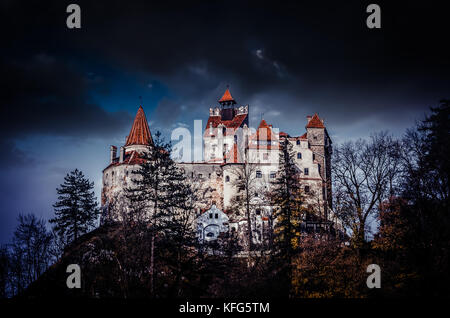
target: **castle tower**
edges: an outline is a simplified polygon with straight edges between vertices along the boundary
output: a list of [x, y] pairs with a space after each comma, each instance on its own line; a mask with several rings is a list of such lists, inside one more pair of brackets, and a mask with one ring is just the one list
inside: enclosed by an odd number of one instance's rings
[[139, 108], [129, 134], [127, 137], [126, 142], [124, 147], [126, 152], [130, 152], [135, 150], [138, 151], [144, 151], [148, 149], [148, 147], [153, 145], [153, 141], [148, 124], [144, 111], [142, 106], [139, 106]]
[[331, 172], [331, 165], [332, 143], [325, 126], [323, 120], [319, 118], [317, 113], [312, 116], [307, 117], [308, 121], [306, 127], [307, 134], [306, 135], [308, 140], [309, 146], [313, 153], [313, 162], [319, 164], [319, 172], [323, 181], [323, 200], [328, 203], [325, 206], [325, 209], [332, 206]]
[[112, 145], [110, 148], [110, 163], [103, 171], [103, 181], [101, 198], [102, 212], [101, 222], [103, 223], [108, 219], [116, 220], [120, 219], [120, 211], [123, 211], [127, 207], [121, 206], [124, 190], [131, 185], [132, 171], [137, 169], [138, 166], [143, 163], [142, 153], [148, 151], [154, 144], [146, 117], [142, 106], [139, 106], [137, 113], [134, 120], [129, 134], [126, 139], [125, 145], [120, 147], [119, 156], [117, 156], [117, 147]]
[[242, 138], [240, 128], [248, 127], [248, 105], [237, 107], [237, 102], [232, 96], [229, 87], [218, 101], [220, 107], [210, 108], [210, 114], [204, 132], [204, 162], [217, 163], [225, 162], [227, 159], [227, 154], [234, 149], [240, 138]]

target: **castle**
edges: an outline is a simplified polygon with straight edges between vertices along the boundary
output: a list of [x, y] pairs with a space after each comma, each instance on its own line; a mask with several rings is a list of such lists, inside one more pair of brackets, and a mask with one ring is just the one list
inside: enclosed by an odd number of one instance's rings
[[[185, 174], [189, 182], [194, 186], [198, 196], [197, 209], [197, 229], [199, 238], [214, 239], [224, 231], [235, 231], [241, 235], [246, 231], [247, 221], [245, 214], [237, 212], [232, 208], [239, 204], [241, 190], [236, 185], [238, 178], [242, 178], [242, 171], [246, 171], [246, 176], [251, 182], [250, 194], [246, 193], [251, 205], [251, 225], [255, 244], [262, 243], [267, 239], [267, 231], [273, 226], [272, 209], [264, 193], [270, 192], [271, 183], [277, 176], [281, 140], [288, 140], [295, 154], [294, 160], [301, 174], [301, 182], [305, 203], [316, 217], [305, 221], [305, 231], [315, 231], [322, 227], [329, 230], [338, 223], [332, 211], [331, 164], [332, 143], [324, 123], [317, 114], [307, 117], [306, 132], [297, 136], [292, 136], [284, 132], [280, 132], [262, 118], [256, 130], [249, 127], [249, 105], [239, 106], [227, 88], [215, 107], [209, 109], [209, 117], [203, 133], [203, 160], [199, 162], [177, 162], [178, 166]], [[110, 146], [110, 163], [103, 171], [103, 184], [101, 201], [103, 209], [102, 219], [121, 219], [115, 210], [125, 188], [131, 186], [131, 174], [142, 162], [141, 153], [153, 146], [153, 140], [143, 108], [140, 106], [125, 144], [120, 149], [117, 156], [117, 147]]]

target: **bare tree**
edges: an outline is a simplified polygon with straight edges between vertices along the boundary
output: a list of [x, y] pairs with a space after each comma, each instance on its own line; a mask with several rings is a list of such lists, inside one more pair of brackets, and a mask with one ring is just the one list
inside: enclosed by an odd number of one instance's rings
[[50, 250], [52, 242], [52, 235], [46, 229], [45, 221], [32, 214], [26, 215], [19, 215], [18, 220], [19, 223], [14, 233], [13, 241], [11, 245], [10, 259], [11, 263], [11, 272], [12, 290], [13, 294], [17, 294], [23, 291], [30, 283], [34, 281], [46, 270], [50, 263], [51, 259], [51, 255]]
[[393, 195], [394, 185], [400, 173], [398, 150], [398, 142], [385, 132], [372, 135], [369, 141], [360, 139], [355, 142], [347, 142], [336, 148], [334, 155], [333, 170], [335, 212], [352, 234], [354, 243], [359, 247], [364, 242], [368, 231], [368, 219], [375, 214], [379, 205], [389, 195]]
[[232, 184], [236, 190], [235, 195], [231, 198], [230, 205], [230, 209], [236, 214], [243, 212], [247, 222], [247, 249], [249, 253], [254, 249], [252, 227], [252, 214], [254, 202], [258, 195], [259, 190], [256, 175], [257, 168], [258, 170], [257, 164], [249, 162], [247, 153], [243, 164], [234, 165], [230, 172], [234, 176]]

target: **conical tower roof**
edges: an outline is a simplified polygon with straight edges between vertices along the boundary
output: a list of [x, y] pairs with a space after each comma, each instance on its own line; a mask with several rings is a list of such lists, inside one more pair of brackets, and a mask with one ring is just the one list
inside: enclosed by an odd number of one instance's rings
[[317, 113], [315, 113], [315, 114], [308, 122], [306, 126], [306, 128], [325, 128], [325, 127], [322, 120], [319, 117]]
[[221, 99], [220, 98], [219, 103], [224, 104], [232, 104], [232, 105], [236, 104], [236, 102], [232, 96], [229, 90], [229, 88], [227, 88]]
[[129, 134], [127, 138], [125, 146], [134, 145], [153, 145], [153, 141], [143, 108], [140, 106], [134, 120], [133, 125]]

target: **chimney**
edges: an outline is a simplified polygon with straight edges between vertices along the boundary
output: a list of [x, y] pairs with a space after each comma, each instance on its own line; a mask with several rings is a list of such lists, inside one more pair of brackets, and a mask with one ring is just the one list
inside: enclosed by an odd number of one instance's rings
[[114, 163], [113, 162], [116, 157], [117, 153], [117, 147], [112, 145], [110, 147], [110, 163]]
[[125, 151], [123, 146], [121, 146], [120, 149], [120, 154], [119, 163], [122, 163], [124, 159], [124, 155]]

